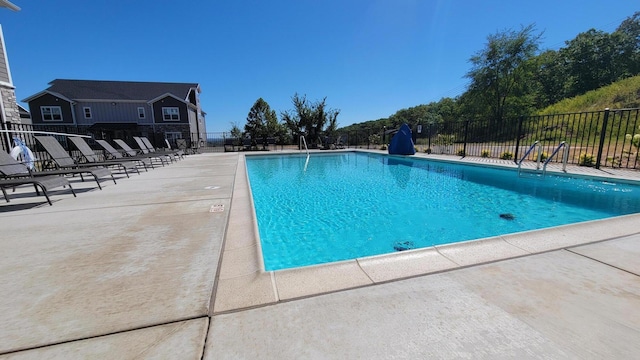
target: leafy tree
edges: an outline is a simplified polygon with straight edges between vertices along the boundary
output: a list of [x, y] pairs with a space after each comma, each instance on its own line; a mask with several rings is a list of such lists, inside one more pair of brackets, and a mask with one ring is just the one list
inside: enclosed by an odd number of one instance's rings
[[634, 76], [640, 74], [640, 10], [628, 18], [623, 21], [613, 34], [617, 35], [619, 54], [620, 60], [618, 66], [625, 70], [624, 77]]
[[471, 81], [466, 99], [477, 105], [486, 104], [487, 108], [478, 110], [487, 111], [486, 116], [500, 123], [506, 116], [515, 116], [523, 112], [523, 107], [531, 106], [526, 102], [516, 102], [518, 96], [529, 95], [529, 90], [527, 80], [534, 69], [532, 59], [536, 55], [541, 34], [534, 34], [534, 25], [530, 25], [518, 31], [508, 30], [488, 36], [486, 47], [471, 57], [472, 68], [466, 75]]
[[243, 133], [241, 129], [239, 127], [237, 123], [231, 123], [232, 127], [230, 131], [230, 134], [232, 138], [236, 138], [237, 139], [242, 137]]
[[543, 108], [564, 99], [569, 90], [568, 85], [566, 64], [564, 51], [561, 49], [560, 51], [548, 50], [542, 53], [535, 58], [537, 70], [535, 77], [536, 83], [536, 108]]
[[616, 66], [616, 48], [614, 39], [611, 34], [590, 28], [587, 32], [580, 33], [572, 40], [568, 41], [565, 49], [567, 65], [567, 74], [570, 79], [570, 89], [569, 96], [575, 96], [611, 83], [617, 80], [619, 70]]
[[272, 110], [266, 101], [260, 98], [254, 103], [247, 116], [246, 123], [244, 128], [246, 133], [253, 139], [260, 139], [276, 135], [279, 131], [278, 129], [279, 125], [275, 111]]
[[336, 131], [337, 125], [337, 118], [340, 111], [335, 109], [328, 109], [326, 103], [326, 97], [320, 101], [312, 102], [308, 101], [305, 96], [300, 97], [297, 93], [291, 98], [295, 109], [282, 112], [281, 116], [285, 125], [292, 133], [296, 137], [303, 135], [307, 138], [308, 143], [316, 144], [320, 142], [322, 136], [330, 136]]

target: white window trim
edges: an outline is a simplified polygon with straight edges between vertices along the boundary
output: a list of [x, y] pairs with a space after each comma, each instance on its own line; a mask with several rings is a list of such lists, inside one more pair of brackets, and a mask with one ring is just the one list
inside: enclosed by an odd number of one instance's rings
[[[179, 108], [177, 107], [162, 107], [162, 111], [163, 121], [172, 122], [179, 122], [180, 120], [180, 115]], [[174, 115], [178, 116], [176, 117], [178, 118], [174, 119]], [[169, 119], [167, 119], [167, 114], [169, 117]], [[166, 109], [167, 113], [164, 113]], [[174, 112], [175, 109], [175, 114]]]
[[177, 132], [169, 131], [164, 133], [165, 137], [165, 139], [170, 140], [182, 139], [182, 132]]
[[138, 119], [144, 119], [146, 118], [146, 114], [145, 109], [144, 107], [138, 107], [137, 109], [138, 115]]
[[[61, 108], [60, 106], [40, 106], [41, 114], [43, 123], [44, 122], [62, 122], [64, 121]], [[52, 119], [45, 119], [45, 117], [44, 113], [45, 109], [49, 109], [49, 111], [51, 114]], [[60, 116], [60, 120], [57, 120], [53, 119], [54, 109], [57, 109]]]
[[[83, 111], [84, 119], [92, 119], [92, 111], [91, 107], [83, 107]], [[87, 111], [88, 109], [88, 113]]]

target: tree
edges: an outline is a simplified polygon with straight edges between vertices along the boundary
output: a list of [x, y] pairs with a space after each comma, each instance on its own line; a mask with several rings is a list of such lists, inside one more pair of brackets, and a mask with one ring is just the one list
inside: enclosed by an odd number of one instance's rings
[[280, 113], [285, 125], [292, 133], [296, 137], [304, 135], [308, 143], [315, 144], [321, 142], [321, 136], [331, 136], [335, 131], [337, 127], [337, 118], [340, 111], [335, 109], [328, 109], [326, 103], [326, 97], [319, 101], [311, 102], [306, 99], [306, 95], [301, 97], [297, 93], [291, 98], [295, 109], [285, 111]]
[[278, 129], [279, 125], [275, 111], [272, 110], [266, 101], [261, 98], [258, 98], [248, 113], [245, 126], [245, 133], [255, 140], [275, 136], [279, 131]]
[[574, 96], [582, 94], [586, 92], [609, 84], [615, 81], [619, 78], [620, 69], [616, 65], [616, 47], [614, 37], [610, 34], [599, 30], [591, 29], [586, 32], [580, 33], [572, 40], [568, 41], [565, 49], [567, 65], [567, 74], [571, 80], [570, 85], [570, 92], [567, 96]]
[[472, 80], [469, 86], [467, 100], [480, 104], [486, 104], [487, 115], [494, 120], [500, 122], [507, 116], [516, 116], [523, 112], [522, 108], [531, 106], [526, 102], [516, 102], [517, 98], [530, 94], [527, 81], [530, 77], [533, 70], [533, 64], [531, 60], [537, 53], [541, 34], [534, 34], [534, 25], [529, 25], [518, 31], [508, 30], [488, 36], [486, 47], [471, 57], [472, 68], [465, 76]]
[[625, 77], [634, 76], [640, 74], [640, 11], [639, 11], [623, 21], [613, 34], [619, 37], [617, 37], [620, 54], [620, 60], [618, 65], [625, 70]]
[[233, 123], [233, 122], [231, 123], [232, 127], [230, 131], [230, 134], [232, 138], [238, 139], [242, 137], [242, 131], [239, 127], [237, 123]]

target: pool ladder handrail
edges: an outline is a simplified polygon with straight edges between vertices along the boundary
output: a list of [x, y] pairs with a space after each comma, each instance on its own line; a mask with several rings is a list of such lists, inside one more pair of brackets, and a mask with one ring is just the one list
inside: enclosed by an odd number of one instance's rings
[[308, 165], [310, 157], [309, 151], [307, 145], [306, 140], [304, 135], [303, 134], [300, 138], [300, 146], [301, 150], [299, 151], [302, 151], [302, 144], [304, 144], [304, 147], [306, 151], [307, 155], [304, 167], [303, 172], [306, 172]]
[[309, 156], [309, 152], [306, 141], [304, 134], [300, 137], [300, 141], [299, 145], [301, 149], [299, 150], [302, 151], [302, 146], [304, 143], [304, 149], [306, 150], [307, 156]]
[[546, 173], [546, 168], [548, 164], [552, 159], [560, 150], [562, 148], [564, 148], [563, 157], [562, 164], [563, 162], [562, 171], [566, 173], [566, 166], [568, 161], [569, 149], [569, 145], [564, 141], [562, 141], [545, 161], [543, 165], [543, 177]]
[[521, 174], [521, 167], [522, 163], [532, 151], [536, 148], [538, 148], [538, 154], [536, 164], [536, 169], [537, 171], [540, 167], [541, 157], [541, 145], [539, 141], [535, 141], [525, 153], [522, 157], [518, 163], [518, 176], [522, 175]]

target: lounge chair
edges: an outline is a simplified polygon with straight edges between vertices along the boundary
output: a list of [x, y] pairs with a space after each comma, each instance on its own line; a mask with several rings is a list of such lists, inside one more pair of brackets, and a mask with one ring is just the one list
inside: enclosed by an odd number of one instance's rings
[[124, 140], [120, 139], [114, 139], [114, 141], [118, 146], [124, 150], [127, 155], [131, 157], [144, 158], [150, 159], [152, 161], [155, 159], [161, 162], [163, 167], [167, 161], [166, 157], [149, 154], [147, 150], [147, 154], [141, 150], [135, 150], [130, 147]]
[[[113, 166], [117, 167], [125, 172], [126, 176], [129, 177], [128, 171], [131, 170], [135, 171], [139, 174], [140, 173], [136, 162], [129, 160], [115, 160], [101, 161], [92, 149], [83, 138], [77, 137], [70, 137], [68, 138], [81, 153], [86, 162], [93, 164], [97, 166], [106, 166], [108, 167]], [[146, 165], [145, 168], [146, 171]]]
[[[173, 149], [168, 139], [165, 138], [165, 142], [167, 146], [166, 149], [167, 152], [173, 152], [180, 158], [184, 158], [185, 153], [186, 152], [180, 149]], [[147, 147], [152, 146], [148, 139], [146, 138], [140, 138], [146, 143]]]
[[95, 174], [89, 171], [89, 169], [54, 169], [43, 171], [32, 171], [24, 164], [14, 159], [8, 154], [0, 150], [0, 176], [7, 178], [28, 177], [55, 176], [75, 175], [79, 175], [84, 182], [84, 174], [91, 174], [96, 182], [99, 189], [102, 189], [99, 180], [102, 174], [99, 170], [97, 174]]
[[110, 143], [105, 140], [95, 140], [106, 152], [106, 156], [110, 159], [123, 160], [128, 160], [140, 162], [147, 170], [147, 166], [153, 167], [153, 163], [150, 158], [146, 157], [132, 156], [127, 158], [123, 156], [123, 154], [113, 147]]
[[0, 179], [0, 188], [7, 203], [10, 202], [6, 189], [7, 188], [14, 188], [22, 185], [33, 184], [37, 195], [39, 195], [41, 190], [50, 206], [52, 203], [47, 192], [51, 189], [63, 186], [68, 186], [75, 198], [76, 196], [75, 192], [66, 178], [59, 176], [51, 175], [53, 176], [47, 176], [27, 178]]
[[14, 159], [7, 153], [0, 151], [0, 173], [4, 178], [0, 180], [0, 188], [6, 201], [10, 201], [5, 189], [10, 187], [14, 188], [21, 185], [33, 184], [38, 195], [41, 191], [46, 198], [48, 203], [52, 205], [47, 190], [62, 186], [68, 186], [75, 198], [76, 195], [68, 180], [61, 175], [49, 173], [37, 173], [31, 172], [27, 166]]
[[94, 164], [79, 164], [72, 158], [69, 155], [59, 142], [54, 138], [50, 136], [35, 136], [36, 140], [41, 144], [52, 159], [45, 166], [64, 172], [68, 174], [79, 174], [84, 182], [83, 174], [89, 174], [93, 176], [97, 183], [99, 188], [101, 189], [99, 178], [110, 177], [116, 185], [116, 181], [110, 169], [106, 167], [98, 167]]
[[176, 145], [178, 149], [183, 151], [186, 154], [194, 154], [199, 153], [199, 148], [198, 150], [197, 142], [192, 142], [192, 146], [190, 147], [188, 146], [187, 139], [176, 139]]
[[147, 138], [133, 136], [134, 139], [143, 153], [149, 154], [153, 154], [159, 156], [165, 156], [172, 162], [178, 160], [178, 155], [171, 151], [160, 151], [156, 150]]

